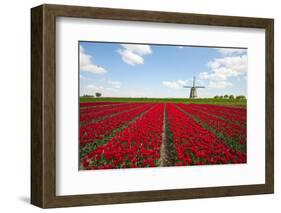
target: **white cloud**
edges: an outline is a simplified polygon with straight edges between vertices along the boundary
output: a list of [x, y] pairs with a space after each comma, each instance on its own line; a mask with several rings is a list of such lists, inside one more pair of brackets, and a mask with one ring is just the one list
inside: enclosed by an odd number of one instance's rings
[[247, 56], [245, 55], [241, 55], [243, 56], [236, 56], [220, 58], [217, 58], [212, 61], [209, 62], [208, 65], [210, 67], [213, 69], [214, 69], [225, 66], [224, 67], [230, 68], [234, 70], [239, 70], [237, 71], [243, 70], [245, 71], [247, 67]]
[[176, 81], [163, 81], [162, 84], [166, 87], [173, 89], [178, 89], [183, 88], [183, 86], [187, 85], [188, 81], [189, 80], [178, 80]]
[[215, 81], [210, 81], [209, 83], [209, 87], [212, 88], [222, 89], [224, 88], [231, 87], [232, 85], [232, 83], [231, 82], [223, 81], [219, 81], [213, 82]]
[[99, 86], [92, 84], [91, 85], [87, 85], [87, 89], [100, 91], [101, 90], [105, 89], [104, 88], [103, 86]]
[[199, 78], [203, 80], [222, 81], [224, 81], [231, 77], [244, 76], [247, 72], [247, 55], [244, 55], [240, 56], [235, 56], [219, 58], [216, 58], [208, 63], [208, 67], [212, 70], [209, 72], [202, 72], [199, 74]]
[[149, 45], [143, 45], [127, 44], [121, 44], [121, 45], [123, 48], [135, 53], [141, 55], [151, 54], [152, 53], [151, 49]]
[[121, 88], [121, 82], [117, 81], [108, 80], [108, 84], [112, 85], [113, 87], [113, 88], [117, 89]]
[[245, 54], [247, 51], [246, 49], [240, 49], [236, 48], [238, 49], [226, 48], [217, 48], [218, 52], [224, 56], [237, 55]]
[[92, 79], [84, 76], [85, 75], [80, 74], [80, 80], [90, 80]]
[[91, 84], [89, 85], [80, 87], [80, 95], [95, 95], [96, 92], [100, 92], [100, 93], [104, 94], [105, 90], [106, 89], [102, 86], [97, 85], [95, 84]]
[[[233, 77], [239, 78], [240, 77], [245, 77], [247, 73], [247, 56], [248, 55], [244, 54], [242, 55], [237, 55], [227, 56], [220, 58], [216, 58], [208, 62], [207, 66], [211, 69], [210, 70], [209, 72], [201, 72], [198, 77], [202, 80], [208, 80], [209, 82], [209, 87], [212, 88], [222, 89], [224, 88], [231, 87], [234, 85], [228, 80]], [[221, 54], [234, 54], [235, 51], [237, 52], [241, 50], [239, 49], [235, 50], [234, 52], [234, 49], [230, 49], [225, 51], [226, 52]], [[245, 50], [242, 51], [238, 53], [241, 53]]]
[[90, 85], [82, 86], [80, 88], [80, 95], [89, 94], [93, 94], [93, 96], [96, 92], [100, 92], [104, 95], [102, 96], [106, 96], [110, 97], [113, 96], [117, 96], [117, 98], [120, 91], [122, 94], [121, 87], [121, 83], [116, 81], [112, 81], [108, 80], [106, 85], [88, 84]]
[[[196, 79], [195, 85], [198, 86], [204, 86], [205, 81], [204, 83], [204, 81], [200, 79]], [[192, 81], [193, 83], [193, 80]]]
[[178, 89], [179, 87], [179, 85], [175, 82], [163, 81], [162, 84], [166, 87], [174, 89]]
[[103, 74], [107, 72], [108, 71], [104, 68], [100, 66], [98, 66], [93, 63], [92, 62], [92, 56], [85, 53], [84, 47], [80, 46], [80, 70], [82, 71], [89, 72], [97, 74]]
[[137, 64], [143, 64], [144, 60], [143, 57], [136, 54], [128, 50], [122, 49], [124, 50], [118, 50], [118, 53], [122, 56], [122, 60], [126, 63], [130, 65], [134, 65], [133, 66]]
[[144, 59], [143, 57], [148, 54], [151, 54], [152, 52], [152, 51], [149, 45], [142, 45], [126, 44], [122, 44], [120, 45], [124, 48], [118, 50], [118, 52], [121, 56], [123, 61], [128, 64], [133, 66], [137, 64], [142, 64], [144, 63]]
[[178, 80], [177, 83], [181, 86], [183, 86], [187, 84], [188, 80]]
[[91, 84], [86, 86], [80, 87], [80, 95], [93, 95], [97, 92], [101, 92], [104, 93], [105, 89], [103, 86], [100, 86], [95, 84]]

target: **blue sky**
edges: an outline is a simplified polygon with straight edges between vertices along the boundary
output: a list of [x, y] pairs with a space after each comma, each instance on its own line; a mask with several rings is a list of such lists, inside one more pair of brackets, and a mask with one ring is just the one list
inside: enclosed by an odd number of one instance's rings
[[198, 97], [212, 97], [216, 95], [232, 94], [235, 95], [247, 95], [247, 49], [239, 49], [182, 46], [127, 44], [113, 43], [90, 42], [79, 42], [80, 60], [80, 95], [89, 94], [95, 94], [95, 92], [101, 92], [104, 97], [165, 97], [184, 98], [189, 96], [190, 90], [182, 87], [185, 85], [192, 85], [192, 78], [196, 75], [196, 84], [205, 86], [206, 88], [198, 90]]

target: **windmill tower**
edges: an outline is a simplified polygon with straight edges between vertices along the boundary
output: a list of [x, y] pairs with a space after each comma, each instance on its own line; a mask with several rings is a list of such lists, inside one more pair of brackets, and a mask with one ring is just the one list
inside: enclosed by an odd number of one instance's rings
[[197, 88], [206, 88], [203, 86], [196, 86], [195, 83], [196, 83], [195, 76], [193, 78], [193, 86], [184, 86], [184, 88], [192, 88], [190, 90], [190, 94], [189, 98], [197, 98], [198, 97], [197, 94]]

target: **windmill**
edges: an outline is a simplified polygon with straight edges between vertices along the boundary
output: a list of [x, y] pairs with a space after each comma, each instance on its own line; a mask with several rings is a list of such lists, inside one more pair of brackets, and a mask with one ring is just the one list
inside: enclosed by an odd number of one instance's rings
[[196, 82], [195, 77], [194, 75], [193, 80], [193, 86], [184, 86], [184, 88], [192, 88], [190, 90], [190, 94], [189, 98], [194, 98], [198, 97], [197, 94], [197, 88], [206, 88], [203, 86], [195, 86], [195, 80]]

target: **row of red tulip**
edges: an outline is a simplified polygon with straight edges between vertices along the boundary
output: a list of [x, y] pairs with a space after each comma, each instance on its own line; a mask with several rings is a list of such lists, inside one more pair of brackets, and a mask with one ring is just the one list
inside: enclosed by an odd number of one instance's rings
[[80, 105], [80, 107], [89, 107], [103, 105], [118, 104], [121, 102], [81, 102]]
[[239, 125], [243, 127], [246, 127], [246, 118], [247, 120], [246, 110], [241, 108], [237, 108], [225, 107], [213, 105], [205, 105], [191, 104], [190, 107], [191, 108], [195, 109], [204, 113], [211, 114], [219, 117], [226, 120], [230, 121]]
[[211, 127], [229, 146], [235, 149], [244, 150], [246, 149], [246, 128], [229, 121], [221, 119], [218, 118], [210, 114], [202, 113], [199, 111], [193, 108], [189, 105], [183, 104], [176, 104], [179, 108], [183, 110], [190, 115], [191, 115], [198, 119], [202, 122], [209, 127]]
[[92, 111], [98, 112], [106, 110], [112, 109], [116, 107], [123, 106], [128, 104], [130, 103], [119, 103], [117, 104], [111, 104], [105, 105], [101, 105], [86, 107], [80, 107], [80, 116], [89, 113], [94, 112]]
[[130, 124], [127, 128], [120, 132], [116, 133], [114, 137], [105, 145], [99, 147], [83, 158], [82, 163], [84, 169], [100, 169], [123, 168], [148, 167], [153, 167], [157, 165], [160, 157], [160, 148], [162, 141], [163, 120], [164, 112], [164, 104], [157, 104], [134, 122]]
[[236, 150], [232, 149], [226, 145], [223, 141], [211, 132], [205, 129], [197, 122], [193, 119], [177, 108], [175, 104], [167, 104], [167, 109], [169, 128], [169, 133], [173, 139], [174, 144], [177, 155], [175, 161], [175, 165], [196, 165], [236, 163], [246, 163], [246, 157], [245, 153], [237, 152]]
[[112, 106], [104, 107], [104, 110], [94, 109], [93, 108], [88, 111], [89, 112], [82, 115], [81, 114], [80, 112], [80, 123], [83, 123], [87, 121], [98, 120], [102, 118], [114, 115], [117, 113], [121, 113], [126, 111], [134, 109], [137, 107], [141, 107], [142, 106], [137, 103], [128, 104], [130, 103], [127, 104], [117, 105]]
[[[80, 147], [85, 147], [82, 145], [90, 145], [81, 157], [81, 164], [83, 169], [101, 169], [118, 168], [149, 167], [160, 166], [160, 150], [163, 134], [163, 125], [165, 125], [166, 132], [167, 137], [172, 138], [171, 143], [175, 150], [174, 157], [175, 158], [174, 165], [215, 164], [238, 163], [246, 163], [246, 124], [241, 126], [237, 123], [246, 121], [246, 110], [227, 107], [209, 105], [187, 104], [152, 104], [136, 103], [132, 104], [124, 103], [119, 103], [119, 105], [109, 107], [105, 105], [91, 109], [88, 117], [97, 118], [101, 116], [102, 120], [80, 127]], [[167, 116], [167, 122], [164, 121], [164, 111]], [[97, 108], [105, 108], [104, 113]]]
[[92, 143], [96, 141], [96, 140], [100, 140], [108, 136], [115, 130], [121, 127], [153, 106], [153, 104], [142, 104], [141, 106], [137, 108], [127, 112], [127, 111], [108, 118], [101, 121], [97, 123], [92, 123], [85, 126], [80, 127], [80, 145], [82, 145], [85, 143]]

